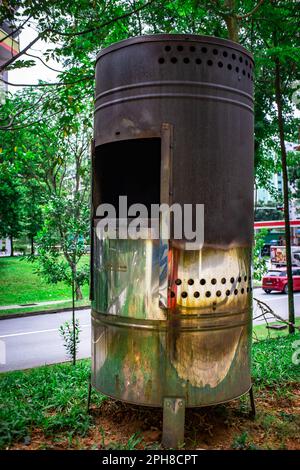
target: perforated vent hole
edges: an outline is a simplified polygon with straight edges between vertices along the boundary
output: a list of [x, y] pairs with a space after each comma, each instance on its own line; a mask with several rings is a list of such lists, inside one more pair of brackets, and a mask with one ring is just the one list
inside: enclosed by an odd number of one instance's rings
[[171, 298], [174, 298], [175, 296], [175, 294], [172, 290], [170, 294]]
[[213, 61], [212, 60], [208, 60], [207, 63], [208, 66], [212, 66], [213, 65]]
[[216, 296], [219, 297], [221, 296], [221, 292], [219, 289], [216, 293]]
[[200, 282], [201, 285], [205, 285], [206, 284], [206, 280], [205, 279], [201, 279]]
[[177, 64], [177, 58], [176, 57], [172, 57], [171, 59], [171, 63], [175, 64], [176, 62]]
[[225, 57], [229, 56], [228, 55], [227, 51], [223, 51], [223, 56]]
[[180, 285], [182, 281], [180, 279], [176, 279], [175, 282], [176, 285]]
[[161, 58], [158, 59], [159, 64], [163, 64], [165, 61], [165, 59], [161, 57]]
[[239, 294], [238, 293], [238, 289], [235, 289], [234, 292], [235, 295]]
[[195, 298], [199, 298], [200, 294], [197, 290], [195, 293], [194, 291], [194, 296]]
[[217, 49], [213, 49], [213, 54], [216, 55], [218, 54], [218, 50]]
[[226, 290], [226, 296], [230, 296], [230, 290]]
[[196, 49], [195, 46], [190, 46], [190, 50], [191, 52], [195, 52]]
[[245, 290], [243, 287], [241, 290], [241, 294], [244, 294]]
[[199, 58], [196, 59], [196, 64], [198, 64], [198, 65], [202, 63], [202, 60]]
[[194, 284], [194, 280], [193, 279], [189, 279], [188, 282], [189, 285], [193, 285]]
[[218, 62], [218, 67], [222, 68], [223, 67], [223, 63], [222, 62]]
[[232, 59], [235, 60], [236, 60], [236, 54], [233, 53], [232, 55]]
[[212, 284], [215, 285], [217, 281], [216, 280], [214, 277], [211, 281]]
[[241, 57], [239, 57], [240, 64], [241, 63], [243, 62], [243, 58]]
[[187, 298], [188, 295], [187, 292], [182, 292], [181, 295], [182, 298]]
[[211, 292], [210, 291], [206, 291], [205, 295], [208, 299], [211, 295]]
[[171, 50], [171, 46], [170, 45], [166, 45], [168, 46], [165, 46], [165, 51], [169, 52]]
[[206, 53], [207, 52], [207, 48], [206, 47], [202, 47], [201, 49], [202, 53]]
[[187, 64], [190, 62], [190, 59], [186, 57], [183, 59], [183, 61], [186, 65]]
[[183, 46], [182, 45], [178, 45], [177, 48], [178, 51], [183, 51]]
[[232, 277], [231, 276], [230, 281], [233, 285], [234, 281], [234, 278]]
[[230, 64], [227, 65], [228, 70], [231, 70], [232, 69], [232, 65]]
[[225, 284], [226, 282], [226, 278], [222, 278], [221, 281], [222, 284]]

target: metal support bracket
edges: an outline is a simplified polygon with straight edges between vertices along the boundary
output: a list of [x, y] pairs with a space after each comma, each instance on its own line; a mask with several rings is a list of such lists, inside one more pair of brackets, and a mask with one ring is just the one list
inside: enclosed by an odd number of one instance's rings
[[88, 390], [87, 407], [87, 414], [91, 413], [90, 412], [91, 396], [92, 387], [91, 382], [91, 374], [89, 375], [88, 384]]
[[184, 435], [185, 413], [185, 401], [183, 398], [165, 397], [163, 404], [163, 428], [162, 443], [164, 447], [174, 449], [178, 448], [184, 444]]
[[252, 385], [249, 391], [250, 403], [251, 409], [250, 413], [250, 417], [253, 419], [255, 419], [256, 414], [256, 410], [254, 397], [253, 390], [253, 385]]

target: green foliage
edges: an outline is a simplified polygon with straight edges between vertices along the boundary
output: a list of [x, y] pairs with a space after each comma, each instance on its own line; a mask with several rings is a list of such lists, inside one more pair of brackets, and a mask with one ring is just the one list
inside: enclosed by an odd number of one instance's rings
[[257, 447], [249, 441], [249, 437], [247, 432], [243, 432], [243, 433], [235, 437], [232, 444], [232, 448], [238, 450], [257, 450]]
[[267, 233], [267, 229], [261, 229], [256, 233], [254, 243], [252, 259], [253, 267], [253, 278], [256, 280], [261, 280], [262, 276], [267, 272], [267, 263], [266, 258], [262, 257], [261, 254], [261, 250], [265, 243], [265, 238]]
[[[37, 275], [36, 271], [36, 265], [28, 262], [27, 259], [23, 259], [18, 257], [12, 258], [0, 257], [0, 280], [1, 284], [0, 295], [0, 305], [26, 304], [34, 302], [43, 302], [59, 300], [66, 300], [71, 299], [71, 292], [69, 284], [65, 282], [59, 282], [55, 284], [49, 285], [44, 278]], [[89, 256], [84, 255], [79, 262], [79, 269], [89, 270]], [[82, 291], [86, 305], [88, 297], [88, 286], [84, 284]], [[34, 310], [41, 310], [41, 307], [36, 306]], [[15, 309], [9, 313], [16, 313]], [[57, 307], [51, 306], [52, 309]], [[0, 310], [0, 314], [4, 313]]]
[[78, 348], [80, 341], [79, 335], [81, 331], [79, 324], [79, 320], [75, 318], [74, 324], [71, 324], [67, 321], [59, 327], [59, 332], [63, 340], [63, 342], [68, 358], [73, 360], [75, 363], [78, 350]]
[[295, 349], [293, 346], [295, 341], [300, 340], [300, 335], [298, 332], [297, 334], [265, 340], [258, 342], [253, 345], [252, 367], [252, 375], [255, 385], [261, 387], [277, 387], [289, 382], [298, 382], [300, 378], [300, 365], [294, 364], [292, 359]]
[[[23, 440], [30, 435], [33, 428], [38, 427], [47, 435], [63, 431], [70, 431], [76, 435], [86, 435], [93, 419], [86, 413], [88, 382], [90, 370], [90, 361], [79, 361], [75, 368], [69, 364], [42, 367], [24, 371], [1, 374], [0, 379], [1, 398], [0, 419], [0, 448], [8, 446], [13, 442]], [[93, 402], [99, 406], [105, 398], [101, 395], [92, 391]]]

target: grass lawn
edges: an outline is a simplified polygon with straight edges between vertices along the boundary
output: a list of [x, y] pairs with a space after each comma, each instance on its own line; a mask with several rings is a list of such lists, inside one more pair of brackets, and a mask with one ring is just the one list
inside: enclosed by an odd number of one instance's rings
[[[18, 257], [13, 258], [3, 257], [0, 260], [0, 306], [20, 304], [25, 304], [57, 300], [71, 300], [71, 287], [62, 282], [55, 284], [47, 284], [44, 279], [35, 273], [36, 265]], [[88, 294], [89, 288], [86, 284], [82, 289], [84, 299], [88, 300]], [[89, 255], [83, 257], [82, 262], [89, 263]], [[28, 309], [20, 308], [19, 313], [29, 311]], [[42, 310], [37, 305], [31, 311]], [[7, 311], [0, 311], [0, 315], [7, 314]], [[53, 305], [47, 308], [51, 309], [57, 308]], [[16, 310], [11, 310], [10, 313], [18, 313]], [[62, 308], [61, 304], [58, 304], [58, 308]]]
[[[162, 410], [124, 404], [105, 397], [93, 391], [91, 413], [87, 415], [87, 384], [90, 367], [90, 360], [82, 360], [74, 367], [69, 363], [37, 368], [26, 371], [3, 373], [0, 377], [0, 388], [2, 400], [0, 415], [0, 448], [15, 449], [154, 449], [160, 448], [162, 421]], [[300, 339], [300, 334], [261, 341], [254, 344], [252, 372], [257, 408], [257, 416], [255, 420], [250, 420], [248, 414], [249, 404], [247, 395], [229, 403], [200, 409], [187, 409], [186, 417], [185, 449], [203, 448], [210, 449], [300, 449], [299, 431], [300, 421], [299, 413], [300, 399], [298, 383], [300, 376], [300, 366], [292, 363], [292, 355], [295, 350], [293, 342]]]
[[[266, 328], [266, 324], [261, 324], [263, 325], [258, 325], [254, 326], [253, 331], [253, 337], [254, 341], [258, 340], [276, 338], [280, 337], [284, 337], [287, 335], [288, 329], [288, 325], [286, 329], [282, 330], [275, 330]], [[296, 327], [300, 328], [300, 317], [296, 318], [295, 323]], [[269, 325], [279, 324], [283, 324], [279, 321], [272, 321], [274, 322], [269, 322]]]

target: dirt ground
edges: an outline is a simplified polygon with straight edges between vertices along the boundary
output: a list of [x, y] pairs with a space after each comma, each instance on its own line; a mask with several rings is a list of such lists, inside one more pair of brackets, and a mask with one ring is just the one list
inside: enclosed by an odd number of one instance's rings
[[[265, 390], [256, 393], [256, 406], [257, 412], [255, 420], [249, 417], [249, 402], [247, 396], [229, 403], [222, 405], [197, 409], [190, 409], [186, 411], [185, 442], [184, 450], [205, 449], [300, 449], [300, 388], [294, 385], [283, 390]], [[91, 407], [92, 422], [88, 434], [83, 437], [60, 433], [55, 435], [45, 436], [39, 429], [33, 429], [30, 442], [14, 444], [10, 449], [133, 449], [161, 449], [162, 410], [129, 405], [108, 399], [99, 408]]]

